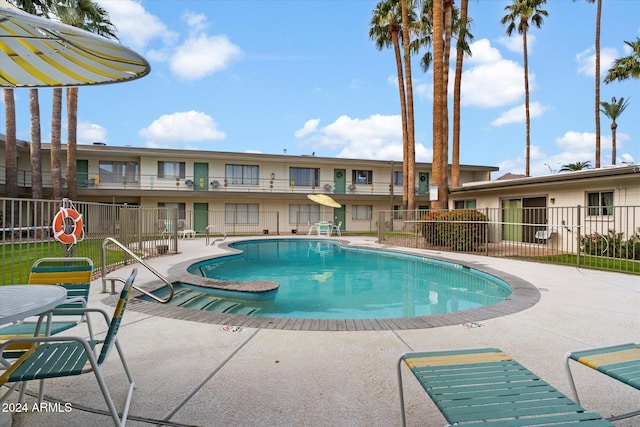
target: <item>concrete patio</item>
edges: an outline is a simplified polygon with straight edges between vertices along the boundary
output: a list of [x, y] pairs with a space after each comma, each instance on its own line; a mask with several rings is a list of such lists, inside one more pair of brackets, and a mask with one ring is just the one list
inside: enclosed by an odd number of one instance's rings
[[[277, 329], [179, 319], [169, 313], [153, 314], [136, 309], [136, 304], [129, 304], [118, 336], [137, 384], [127, 426], [399, 426], [401, 421], [396, 374], [397, 358], [406, 351], [480, 347], [498, 347], [566, 394], [571, 393], [563, 363], [565, 351], [640, 340], [640, 278], [636, 276], [478, 256], [419, 251], [427, 256], [451, 259], [473, 266], [485, 266], [524, 279], [540, 291], [540, 301], [528, 309], [480, 321], [472, 327], [460, 323], [431, 328], [352, 331], [320, 331]], [[105, 426], [113, 425], [96, 382], [90, 374], [79, 377], [47, 381], [46, 394], [53, 402], [71, 403], [69, 411], [15, 413], [13, 417], [13, 426]], [[584, 408], [609, 416], [640, 409], [640, 392], [589, 369], [576, 366], [576, 380]], [[409, 426], [441, 426], [447, 423], [414, 379], [406, 375], [405, 390]], [[172, 267], [188, 260], [223, 253], [225, 248], [205, 245], [204, 239], [179, 239], [180, 254], [151, 259], [148, 263], [162, 274], [167, 274]], [[121, 410], [126, 392], [126, 379], [115, 351], [103, 371], [117, 406]], [[101, 280], [93, 282], [90, 304], [112, 310], [101, 291]], [[367, 247], [384, 247], [370, 237], [341, 237], [343, 241]], [[139, 265], [138, 285], [156, 278]], [[631, 427], [640, 424], [640, 416], [615, 422], [617, 426]], [[125, 278], [133, 265], [114, 273]]]

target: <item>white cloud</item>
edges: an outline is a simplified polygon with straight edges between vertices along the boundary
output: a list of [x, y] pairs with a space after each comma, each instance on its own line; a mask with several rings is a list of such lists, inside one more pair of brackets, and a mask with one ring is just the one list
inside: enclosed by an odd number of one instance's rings
[[158, 17], [147, 12], [140, 2], [132, 0], [97, 0], [98, 3], [108, 11], [110, 20], [115, 26], [117, 30], [116, 34], [122, 43], [134, 49], [143, 49], [155, 38], [161, 39], [165, 43], [171, 43], [176, 37], [176, 33], [170, 31], [162, 21]]
[[226, 69], [229, 62], [239, 57], [242, 51], [239, 47], [230, 42], [226, 36], [212, 36], [203, 34], [190, 37], [182, 45], [177, 48], [170, 61], [170, 67], [173, 73], [179, 77], [188, 80], [194, 80], [202, 78], [219, 71]]
[[[497, 119], [492, 122], [492, 126], [502, 126], [506, 124], [517, 123], [523, 123], [526, 121], [525, 108], [525, 104], [523, 104], [512, 108], [507, 111], [502, 113]], [[538, 102], [534, 102], [529, 104], [530, 119], [540, 117], [547, 108], [543, 106]]]
[[[483, 39], [471, 44], [471, 49], [474, 55], [466, 62], [472, 67], [463, 73], [462, 82], [462, 97], [461, 102], [462, 106], [495, 107], [508, 105], [521, 100], [524, 95], [524, 85], [523, 81], [524, 71], [522, 67], [515, 62], [502, 58], [498, 50], [491, 46], [487, 39]], [[530, 91], [535, 87], [535, 73], [529, 73]]]
[[79, 144], [91, 144], [94, 142], [107, 142], [107, 129], [97, 124], [90, 123], [86, 121], [79, 120], [77, 126], [77, 140]]
[[229, 63], [241, 56], [242, 50], [231, 42], [226, 35], [211, 35], [207, 33], [208, 23], [205, 14], [186, 11], [181, 18], [188, 30], [188, 35], [186, 39], [179, 43], [179, 34], [171, 30], [156, 16], [148, 13], [140, 2], [132, 0], [99, 0], [100, 4], [109, 12], [111, 20], [117, 28], [119, 37], [124, 44], [136, 49], [143, 49], [155, 39], [160, 39], [163, 43], [148, 49], [145, 55], [150, 61], [161, 62], [169, 62], [170, 70], [179, 78], [185, 80], [197, 80], [208, 76], [218, 71], [226, 69]]
[[[523, 38], [521, 34], [515, 31], [510, 37], [506, 36], [498, 38], [497, 42], [509, 50], [518, 53], [523, 54], [524, 50], [523, 42]], [[527, 31], [527, 49], [529, 53], [536, 43], [536, 36]]]
[[595, 145], [595, 133], [586, 132], [568, 131], [561, 137], [556, 139], [556, 144], [562, 149], [566, 151], [575, 153], [584, 152], [593, 152]]
[[[534, 151], [532, 146], [531, 165], [531, 176], [546, 175], [559, 172], [563, 165], [578, 162], [590, 162], [591, 167], [595, 166], [595, 133], [589, 132], [568, 131], [563, 135], [555, 140], [556, 144], [561, 150], [561, 152], [549, 155], [539, 150]], [[611, 150], [612, 144], [610, 135], [601, 134], [601, 165], [606, 165], [611, 163]], [[633, 156], [628, 153], [621, 153], [622, 142], [628, 140], [629, 136], [625, 134], [618, 134], [616, 139], [617, 149], [617, 163], [620, 164], [626, 161], [633, 162]]]
[[[575, 55], [578, 66], [578, 72], [589, 77], [595, 77], [595, 47], [593, 46]], [[600, 68], [601, 76], [603, 76], [612, 65], [615, 60], [619, 56], [616, 48], [601, 48], [600, 57]]]
[[296, 138], [302, 138], [309, 134], [310, 134], [316, 131], [320, 122], [320, 119], [309, 119], [304, 125], [302, 129], [297, 130], [294, 134]]
[[179, 142], [191, 142], [217, 140], [222, 140], [226, 138], [226, 134], [218, 129], [218, 125], [213, 118], [204, 113], [195, 111], [188, 111], [164, 115], [157, 119], [147, 127], [139, 131], [139, 134], [147, 140], [146, 146], [151, 147], [168, 147], [175, 148], [172, 144]]
[[[424, 99], [428, 101], [433, 99], [433, 83], [426, 82], [419, 82], [414, 85], [414, 91], [413, 89], [414, 94], [417, 94], [420, 99]], [[453, 97], [453, 88], [452, 77], [450, 80], [449, 94]]]
[[185, 12], [182, 17], [183, 20], [187, 25], [192, 33], [199, 33], [204, 31], [208, 26], [207, 20], [205, 15], [201, 13]]
[[[324, 127], [317, 127], [318, 123], [313, 123], [315, 119], [306, 122], [304, 128], [296, 133], [297, 138], [305, 138], [305, 146], [322, 147], [327, 147], [340, 150], [336, 157], [388, 160], [402, 160], [403, 156], [401, 119], [400, 115], [384, 115], [376, 114], [364, 119], [351, 118], [345, 115], [341, 116], [332, 123]], [[432, 157], [432, 152], [421, 144], [416, 144], [416, 161], [429, 161]]]

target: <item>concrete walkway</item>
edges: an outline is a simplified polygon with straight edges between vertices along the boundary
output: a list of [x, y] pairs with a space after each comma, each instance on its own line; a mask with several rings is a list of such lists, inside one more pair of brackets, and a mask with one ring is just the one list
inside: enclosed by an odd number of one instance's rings
[[[136, 304], [130, 304], [118, 336], [136, 381], [136, 387], [127, 426], [171, 425], [175, 426], [398, 426], [401, 422], [395, 363], [405, 351], [497, 346], [563, 392], [570, 393], [562, 358], [566, 351], [640, 340], [640, 278], [636, 276], [478, 256], [422, 251], [427, 256], [454, 259], [461, 263], [492, 268], [523, 279], [540, 291], [540, 301], [526, 310], [479, 321], [473, 328], [459, 324], [429, 328], [356, 331], [303, 331], [207, 323], [162, 316], [136, 310]], [[14, 426], [112, 426], [102, 397], [93, 376], [87, 376], [47, 381], [46, 395], [58, 402], [71, 404], [70, 411], [14, 413]], [[579, 365], [575, 372], [584, 408], [609, 416], [640, 409], [640, 392]], [[406, 375], [405, 386], [409, 426], [441, 426], [447, 423], [413, 378]], [[225, 249], [205, 245], [204, 239], [180, 239], [180, 254], [153, 259], [148, 262], [162, 274], [167, 274], [172, 267], [187, 260], [221, 253]], [[126, 380], [114, 350], [103, 372], [120, 410], [126, 391]], [[101, 293], [101, 280], [93, 283], [91, 303], [112, 312], [113, 307], [104, 304], [106, 295]], [[342, 238], [355, 244], [378, 247], [373, 238]], [[155, 280], [150, 272], [139, 267], [138, 285]], [[615, 422], [616, 426], [638, 426], [640, 417]], [[114, 273], [126, 278], [131, 266]]]

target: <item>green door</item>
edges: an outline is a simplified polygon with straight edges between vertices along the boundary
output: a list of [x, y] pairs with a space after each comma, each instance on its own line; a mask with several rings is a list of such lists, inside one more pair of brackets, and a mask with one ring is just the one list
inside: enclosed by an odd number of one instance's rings
[[346, 222], [346, 215], [345, 217], [346, 208], [343, 204], [341, 208], [334, 208], [333, 215], [334, 215], [333, 222], [334, 224], [339, 225], [340, 225], [340, 230], [343, 231], [345, 230]]
[[208, 187], [208, 163], [194, 163], [194, 191], [207, 191]]
[[86, 188], [88, 183], [88, 160], [76, 160], [76, 188]]
[[346, 173], [345, 169], [334, 169], [334, 194], [345, 194], [346, 184]]
[[429, 173], [423, 172], [419, 172], [419, 178], [418, 191], [419, 191], [418, 195], [421, 196], [427, 196], [429, 193]]
[[502, 240], [518, 242], [522, 241], [522, 223], [523, 215], [521, 205], [521, 199], [502, 200], [502, 219], [503, 223], [502, 228]]
[[197, 232], [204, 232], [208, 225], [208, 203], [194, 203], [194, 230]]

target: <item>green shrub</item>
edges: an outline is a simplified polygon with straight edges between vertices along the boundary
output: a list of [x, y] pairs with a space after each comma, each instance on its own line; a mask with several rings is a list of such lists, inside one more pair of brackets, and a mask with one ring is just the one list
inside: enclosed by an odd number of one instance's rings
[[588, 255], [603, 256], [612, 258], [631, 259], [640, 260], [640, 228], [638, 228], [635, 234], [625, 241], [623, 233], [617, 233], [613, 230], [609, 230], [606, 235], [597, 233], [587, 235], [581, 238], [581, 248], [583, 253]]
[[419, 219], [426, 222], [421, 223], [421, 232], [425, 239], [428, 245], [448, 248], [454, 251], [472, 251], [477, 250], [479, 246], [486, 244], [487, 217], [482, 213], [475, 210], [454, 210], [450, 211], [434, 211], [428, 212]]

